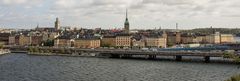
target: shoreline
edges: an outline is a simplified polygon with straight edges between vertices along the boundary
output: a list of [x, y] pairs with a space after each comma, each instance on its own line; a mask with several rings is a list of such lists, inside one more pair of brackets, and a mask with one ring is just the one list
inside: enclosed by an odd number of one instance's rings
[[63, 54], [49, 53], [29, 53], [28, 51], [27, 55], [31, 55], [42, 56], [61, 56], [74, 57], [98, 57], [95, 55], [85, 55], [87, 54], [82, 55], [70, 54]]
[[11, 53], [9, 49], [0, 49], [0, 55], [4, 55], [10, 53]]

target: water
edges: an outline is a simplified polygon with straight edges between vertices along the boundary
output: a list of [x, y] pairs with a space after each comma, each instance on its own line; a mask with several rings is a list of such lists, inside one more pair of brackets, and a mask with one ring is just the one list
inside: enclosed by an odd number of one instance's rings
[[99, 58], [72, 57], [50, 56], [32, 56], [24, 54], [9, 54], [0, 56], [0, 81], [223, 81], [233, 75], [240, 73], [240, 69], [238, 69], [238, 65], [234, 64], [220, 63], [213, 63], [191, 62], [187, 62], [165, 61], [161, 61], [139, 60], [117, 59]]

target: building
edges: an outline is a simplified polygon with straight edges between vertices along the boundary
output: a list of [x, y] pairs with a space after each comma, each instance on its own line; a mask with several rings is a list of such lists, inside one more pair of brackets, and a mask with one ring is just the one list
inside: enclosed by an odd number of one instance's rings
[[115, 47], [116, 45], [116, 36], [103, 36], [101, 42], [101, 47]]
[[161, 36], [150, 36], [152, 37], [147, 37], [146, 40], [146, 47], [152, 48], [150, 47], [162, 48], [166, 48], [167, 46], [167, 39]]
[[75, 41], [68, 36], [63, 36], [56, 38], [54, 41], [54, 47], [73, 47], [73, 43], [74, 44], [73, 42]]
[[60, 29], [60, 22], [58, 18], [56, 18], [55, 25], [55, 29], [56, 31]]
[[20, 35], [12, 35], [14, 36], [9, 36], [9, 40], [8, 44], [11, 45], [15, 45], [26, 46], [31, 45], [31, 41], [30, 38], [31, 40], [30, 36]]
[[135, 48], [144, 48], [145, 46], [145, 41], [142, 39], [138, 40], [134, 39], [132, 41], [132, 47]]
[[31, 36], [31, 45], [35, 46], [39, 46], [43, 41], [43, 36]]
[[79, 39], [75, 39], [74, 46], [74, 47], [79, 48], [99, 48], [100, 46], [100, 39], [96, 38], [77, 38]]
[[31, 45], [31, 43], [30, 36], [21, 35], [16, 37], [18, 38], [14, 40], [18, 40], [18, 45], [23, 46], [27, 46]]
[[181, 43], [181, 32], [177, 31], [176, 34], [176, 42], [174, 43], [179, 44]]
[[181, 42], [181, 33], [179, 32], [167, 32], [167, 37], [166, 35], [167, 39], [167, 44], [168, 46], [172, 46], [178, 44], [182, 43]]
[[222, 35], [218, 32], [214, 33], [216, 34], [207, 35], [206, 38], [206, 42], [212, 44], [220, 44], [221, 42], [221, 36], [219, 35]]
[[206, 35], [196, 34], [195, 33], [196, 37], [193, 39], [193, 43], [205, 44], [206, 42]]
[[8, 44], [9, 40], [10, 33], [0, 33], [0, 45], [7, 45]]
[[16, 43], [16, 39], [15, 41], [16, 37], [15, 39], [16, 36], [9, 36], [9, 39], [8, 44], [11, 45], [15, 45]]
[[127, 34], [120, 34], [116, 36], [116, 46], [119, 47], [131, 47], [131, 35]]
[[235, 43], [235, 40], [233, 35], [231, 34], [221, 34], [221, 43]]
[[129, 31], [130, 25], [128, 19], [128, 11], [126, 9], [126, 19], [124, 25], [124, 31], [125, 33], [129, 33], [130, 29]]
[[214, 33], [216, 34], [207, 35], [206, 38], [207, 43], [214, 44], [219, 44], [222, 43], [220, 44], [229, 43], [235, 43], [235, 40], [233, 35], [231, 34], [221, 34], [218, 32]]
[[188, 33], [185, 33], [181, 35], [181, 44], [189, 44], [194, 43], [194, 38], [196, 37], [192, 34]]

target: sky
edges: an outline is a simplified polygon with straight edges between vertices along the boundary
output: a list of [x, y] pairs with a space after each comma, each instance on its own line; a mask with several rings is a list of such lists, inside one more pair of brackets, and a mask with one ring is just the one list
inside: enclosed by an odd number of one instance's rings
[[28, 29], [35, 28], [38, 23], [40, 27], [53, 27], [54, 25], [55, 18], [58, 17], [60, 21], [61, 26], [68, 26], [82, 28], [102, 28], [106, 29], [119, 28], [123, 28], [125, 19], [125, 13], [127, 8], [130, 25], [130, 29], [152, 29], [156, 28], [169, 29], [174, 29], [177, 22], [180, 30], [181, 29], [206, 28], [212, 26], [215, 28], [240, 28], [240, 0], [0, 0], [0, 28], [9, 28]]

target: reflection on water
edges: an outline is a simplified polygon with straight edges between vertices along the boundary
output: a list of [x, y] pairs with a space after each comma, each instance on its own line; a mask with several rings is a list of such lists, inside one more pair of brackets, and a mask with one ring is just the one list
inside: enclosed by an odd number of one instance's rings
[[235, 74], [240, 73], [240, 69], [238, 69], [238, 65], [223, 63], [222, 64], [218, 63], [213, 63], [191, 62], [187, 62], [165, 61], [161, 61], [139, 60], [115, 59], [101, 58], [95, 58], [73, 57], [49, 56], [31, 56], [23, 54], [10, 54], [6, 55], [0, 56], [0, 80], [3, 81], [222, 81], [226, 79]]

